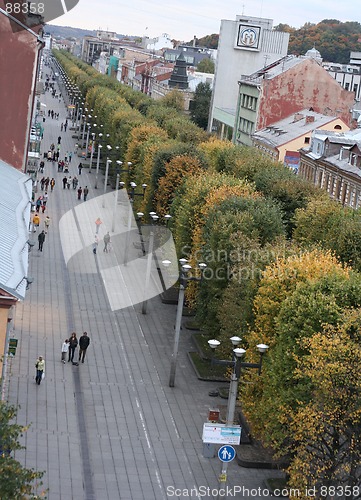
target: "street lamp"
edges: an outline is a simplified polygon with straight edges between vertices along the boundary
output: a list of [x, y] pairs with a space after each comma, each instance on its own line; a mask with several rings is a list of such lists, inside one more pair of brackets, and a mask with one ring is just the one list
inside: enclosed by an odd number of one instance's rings
[[[89, 138], [91, 126], [91, 123], [88, 122], [87, 124], [88, 130], [87, 129], [86, 144], [85, 149], [86, 159], [87, 157], [88, 150]], [[89, 121], [91, 120], [92, 116], [90, 115], [88, 115]]]
[[113, 161], [108, 158], [107, 157], [106, 164], [105, 178], [104, 183], [104, 194], [102, 204], [102, 208], [105, 208], [105, 196], [107, 187], [108, 177], [109, 166], [112, 162]]
[[100, 143], [100, 141], [103, 135], [102, 133], [99, 133], [99, 137], [97, 155], [96, 173], [95, 182], [95, 189], [97, 189], [98, 179], [99, 170], [100, 160], [100, 156], [101, 150], [103, 146]]
[[[92, 138], [91, 151], [90, 162], [89, 169], [89, 173], [91, 173], [92, 165], [93, 161], [94, 147], [95, 134], [96, 136], [95, 132], [92, 132]], [[92, 125], [95, 127], [96, 127], [96, 124]]]
[[[180, 264], [181, 266], [179, 278], [179, 290], [175, 330], [173, 354], [172, 356], [169, 383], [169, 387], [174, 387], [176, 368], [178, 353], [180, 333], [185, 291], [188, 281], [201, 281], [203, 277], [203, 273], [207, 265], [204, 263], [199, 263], [198, 265], [201, 274], [200, 277], [188, 275], [192, 268], [188, 263], [187, 259], [179, 259]], [[169, 260], [161, 261], [166, 268], [172, 263]]]
[[[238, 347], [238, 346], [242, 339], [238, 335], [230, 338], [233, 349], [233, 360], [220, 360], [215, 358], [214, 355], [215, 351], [220, 344], [219, 340], [212, 339], [207, 342], [212, 350], [212, 355], [211, 364], [218, 364], [233, 367], [230, 382], [228, 401], [227, 409], [226, 426], [232, 426], [234, 423], [234, 418], [238, 392], [238, 385], [241, 373], [241, 368], [249, 368], [258, 370], [258, 375], [261, 375], [263, 356], [269, 348], [269, 346], [265, 344], [259, 344], [256, 346], [259, 352], [260, 358], [258, 363], [250, 363], [240, 361], [246, 352], [246, 350]], [[220, 481], [224, 486], [224, 480], [227, 476], [227, 470], [228, 462], [222, 462]]]
[[[128, 260], [129, 240], [131, 228], [131, 224], [133, 211], [133, 205], [135, 196], [140, 196], [144, 199], [146, 187], [147, 189], [147, 184], [142, 183], [142, 192], [136, 194], [135, 190], [137, 186], [135, 182], [130, 182], [130, 191], [127, 191], [129, 198], [129, 204], [128, 219], [126, 237], [124, 256], [124, 265], [127, 265]], [[121, 182], [119, 184], [123, 187], [125, 183]]]

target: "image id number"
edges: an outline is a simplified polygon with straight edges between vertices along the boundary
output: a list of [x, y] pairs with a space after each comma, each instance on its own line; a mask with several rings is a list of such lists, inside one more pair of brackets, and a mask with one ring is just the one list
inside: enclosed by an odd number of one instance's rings
[[12, 3], [8, 2], [5, 5], [5, 9], [7, 13], [12, 14], [18, 14], [20, 13], [27, 14], [27, 13], [40, 15], [44, 13], [45, 8], [44, 3], [28, 2], [16, 2]]

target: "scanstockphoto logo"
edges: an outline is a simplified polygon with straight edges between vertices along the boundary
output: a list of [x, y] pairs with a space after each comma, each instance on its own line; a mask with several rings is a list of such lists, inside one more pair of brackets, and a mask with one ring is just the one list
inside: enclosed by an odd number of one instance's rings
[[52, 21], [72, 10], [79, 2], [79, 0], [38, 0], [34, 1], [14, 0], [3, 1], [0, 1], [0, 6], [9, 18], [13, 31], [18, 31], [27, 27], [31, 29], [36, 26]]
[[[78, 205], [64, 215], [59, 222], [60, 235], [63, 254], [69, 273], [74, 275], [79, 274], [100, 275], [111, 307], [113, 311], [129, 307], [147, 300], [158, 295], [175, 284], [178, 279], [178, 262], [172, 234], [166, 227], [160, 225], [138, 224], [134, 216], [132, 206], [125, 190], [120, 190], [117, 198], [115, 192], [100, 196]], [[161, 264], [165, 260], [171, 261], [171, 266], [165, 267]], [[102, 223], [95, 223], [99, 218]], [[110, 237], [110, 243], [108, 243], [108, 232]]]

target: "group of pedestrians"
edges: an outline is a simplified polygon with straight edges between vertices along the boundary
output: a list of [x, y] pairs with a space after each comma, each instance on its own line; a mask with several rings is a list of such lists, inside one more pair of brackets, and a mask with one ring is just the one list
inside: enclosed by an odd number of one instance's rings
[[48, 110], [48, 117], [51, 117], [53, 120], [54, 118], [58, 120], [59, 116], [59, 113], [57, 113], [52, 110]]
[[80, 362], [84, 363], [86, 352], [88, 347], [90, 343], [90, 339], [86, 331], [85, 331], [78, 341], [77, 337], [75, 332], [72, 333], [69, 339], [65, 339], [65, 340], [62, 346], [61, 355], [61, 361], [65, 364], [66, 358], [68, 354], [68, 362], [74, 363], [74, 358], [76, 350], [79, 347], [78, 363]]
[[[81, 362], [84, 363], [86, 353], [90, 343], [90, 339], [87, 332], [83, 332], [79, 339], [74, 331], [70, 337], [63, 342], [61, 350], [61, 361], [65, 364], [67, 357], [69, 362], [77, 365]], [[43, 177], [40, 182], [41, 190], [46, 189], [45, 195], [40, 195], [36, 203], [36, 212], [33, 217], [32, 223], [34, 232], [39, 228], [41, 221], [39, 213], [44, 201], [48, 196], [47, 191], [50, 184], [52, 192], [55, 185], [55, 180]], [[43, 356], [39, 356], [35, 363], [36, 371], [35, 381], [38, 386], [45, 377], [45, 361]], [[46, 156], [49, 161], [59, 161], [61, 138], [60, 134], [57, 140], [57, 147], [52, 143]], [[43, 246], [50, 223], [50, 217], [47, 215], [44, 221], [45, 229], [38, 234], [39, 251], [43, 251]], [[72, 184], [73, 190], [77, 189], [78, 183], [77, 177], [65, 176], [62, 181], [64, 189], [69, 188]], [[58, 172], [68, 170], [72, 157], [72, 152], [67, 152], [64, 158], [61, 162], [61, 171], [58, 164]], [[78, 190], [78, 199], [81, 199], [82, 194], [85, 202], [89, 192], [87, 185], [83, 190], [80, 186]], [[56, 113], [52, 110], [48, 110], [48, 117], [58, 119], [60, 113]], [[60, 130], [66, 132], [68, 125], [67, 118], [64, 123], [61, 123]], [[82, 165], [80, 164], [78, 168], [79, 175], [81, 175]], [[42, 162], [41, 171], [43, 174], [44, 166], [44, 162]], [[74, 362], [74, 358], [78, 360]], [[79, 350], [78, 356], [77, 349]]]
[[[111, 240], [109, 232], [108, 232], [104, 235], [103, 239], [104, 245], [103, 252], [107, 253], [110, 252], [111, 248]], [[97, 234], [96, 232], [93, 244], [93, 253], [96, 255], [99, 242], [98, 232]]]
[[79, 200], [81, 200], [82, 193], [83, 195], [83, 200], [86, 201], [87, 199], [88, 193], [89, 195], [89, 190], [87, 186], [83, 189], [80, 185], [77, 191], [78, 199]]

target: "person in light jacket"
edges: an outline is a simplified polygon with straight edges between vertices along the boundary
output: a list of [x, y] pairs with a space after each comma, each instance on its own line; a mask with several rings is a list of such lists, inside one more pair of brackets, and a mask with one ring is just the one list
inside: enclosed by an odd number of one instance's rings
[[37, 360], [35, 365], [36, 369], [36, 375], [35, 380], [38, 386], [39, 385], [40, 385], [43, 375], [43, 374], [45, 371], [45, 361], [42, 356], [39, 356]]

